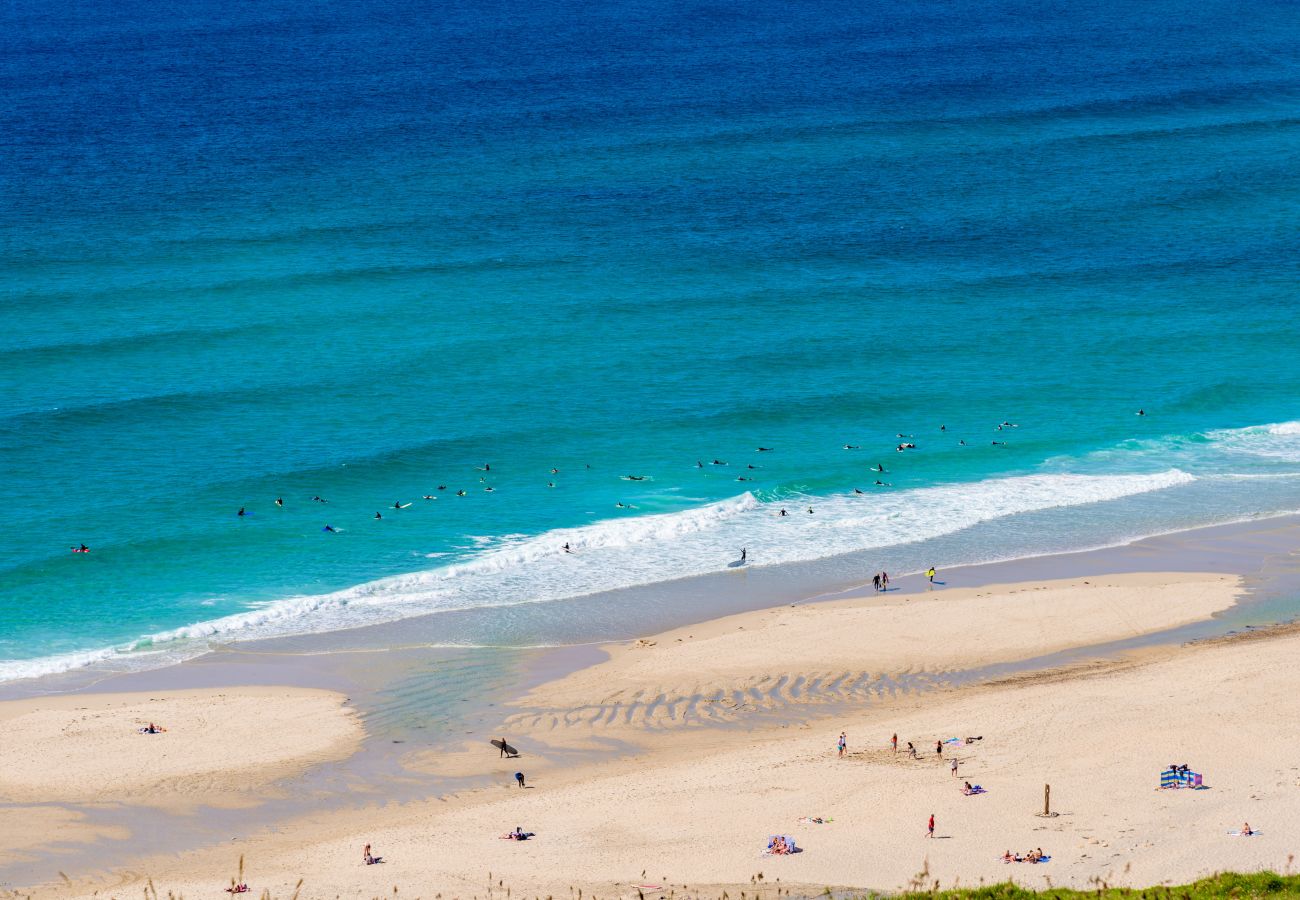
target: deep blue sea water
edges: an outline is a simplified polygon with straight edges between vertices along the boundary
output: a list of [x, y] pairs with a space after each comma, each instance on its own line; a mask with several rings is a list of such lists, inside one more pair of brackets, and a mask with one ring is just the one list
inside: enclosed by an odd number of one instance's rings
[[1300, 9], [1288, 2], [670, 3], [118, 2], [0, 5], [0, 679], [62, 670], [110, 655], [151, 663], [231, 638], [328, 630], [444, 609], [494, 605], [545, 618], [548, 600], [725, 568], [743, 546], [763, 566], [970, 534], [965, 562], [1035, 549], [997, 524], [1030, 513], [1043, 548], [1069, 547], [1300, 507]]

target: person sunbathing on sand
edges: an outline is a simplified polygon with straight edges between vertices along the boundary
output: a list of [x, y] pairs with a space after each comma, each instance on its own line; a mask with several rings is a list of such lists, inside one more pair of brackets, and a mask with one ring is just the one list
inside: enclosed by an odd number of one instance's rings
[[524, 832], [521, 827], [516, 826], [516, 829], [501, 836], [501, 839], [509, 840], [522, 841], [526, 840], [534, 834], [530, 832]]
[[789, 853], [788, 845], [784, 837], [778, 835], [770, 843], [768, 849], [771, 854], [776, 855], [781, 855]]
[[1009, 848], [1004, 854], [1003, 859], [1004, 863], [1009, 863], [1013, 862], [1015, 858]]
[[234, 894], [247, 892], [250, 890], [245, 882], [231, 887], [227, 887], [224, 891]]
[[374, 865], [382, 862], [382, 857], [377, 857], [372, 854], [370, 844], [366, 844], [363, 850], [363, 858], [366, 865]]
[[1241, 831], [1242, 836], [1250, 836], [1254, 833], [1250, 826], [1248, 822], [1243, 824]]

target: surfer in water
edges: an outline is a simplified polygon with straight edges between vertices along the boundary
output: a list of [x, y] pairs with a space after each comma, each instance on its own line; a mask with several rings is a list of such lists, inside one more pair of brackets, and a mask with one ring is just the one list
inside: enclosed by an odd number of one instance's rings
[[782, 508], [779, 512], [779, 517], [784, 517], [788, 516], [788, 513], [786, 509]]
[[571, 544], [567, 542], [563, 545], [563, 549], [565, 553], [572, 553]]
[[402, 504], [401, 504], [400, 500], [394, 503], [393, 508], [399, 510], [403, 508]]
[[886, 471], [882, 464], [878, 464], [872, 468], [872, 470], [880, 473], [884, 473]]
[[275, 501], [276, 506], [282, 508], [284, 505], [282, 497], [277, 497]]
[[853, 490], [854, 494], [864, 494], [864, 492], [860, 490], [861, 489], [855, 487]]
[[466, 492], [462, 489], [456, 492], [456, 496], [461, 497], [462, 497], [466, 496]]
[[740, 561], [743, 565], [747, 560], [747, 548], [742, 548], [740, 556]]
[[322, 531], [328, 533], [337, 533], [335, 528], [327, 523], [323, 528]]
[[246, 512], [244, 507], [240, 507], [237, 513], [237, 517], [246, 517]]
[[756, 452], [771, 452], [774, 448], [766, 447], [758, 447]]
[[323, 498], [318, 495], [316, 495], [311, 498], [314, 502], [324, 503], [328, 503], [329, 501]]
[[383, 518], [382, 517], [381, 513], [377, 511], [374, 516], [375, 521], [376, 520], [380, 520]]
[[90, 551], [89, 547], [82, 542], [79, 546], [75, 547], [71, 547], [70, 550], [75, 553], [89, 553]]

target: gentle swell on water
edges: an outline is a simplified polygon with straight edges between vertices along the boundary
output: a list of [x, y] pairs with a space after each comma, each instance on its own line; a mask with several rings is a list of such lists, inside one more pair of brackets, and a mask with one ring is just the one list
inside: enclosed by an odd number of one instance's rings
[[749, 494], [682, 512], [605, 521], [530, 537], [504, 539], [464, 561], [419, 572], [378, 580], [333, 593], [273, 601], [241, 613], [146, 636], [128, 646], [0, 663], [0, 681], [36, 677], [130, 657], [142, 667], [202, 653], [208, 642], [324, 632], [456, 609], [536, 603], [720, 571], [747, 546], [754, 564], [766, 565], [819, 559], [853, 551], [920, 541], [955, 532], [992, 519], [1034, 511], [1109, 501], [1189, 484], [1195, 477], [1176, 468], [1155, 473], [1115, 475], [1033, 474], [879, 494], [820, 496], [803, 495], [762, 502]]

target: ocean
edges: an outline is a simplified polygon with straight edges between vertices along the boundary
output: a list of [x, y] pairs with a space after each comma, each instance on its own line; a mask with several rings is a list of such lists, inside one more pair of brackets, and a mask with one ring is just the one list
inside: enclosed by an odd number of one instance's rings
[[[422, 634], [450, 646], [555, 644], [621, 618], [614, 591], [727, 570], [745, 548], [750, 567], [834, 565], [853, 553], [896, 571], [1095, 546], [1199, 525], [1300, 510], [1300, 231], [1300, 17], [1291, 3], [769, 2], [343, 3], [89, 2], [0, 6], [0, 680], [103, 665], [153, 667], [231, 640], [329, 632], [429, 615]], [[563, 600], [608, 595], [607, 608], [565, 617]], [[450, 610], [477, 610], [474, 634], [437, 623]], [[869, 582], [868, 567], [836, 577]]]

